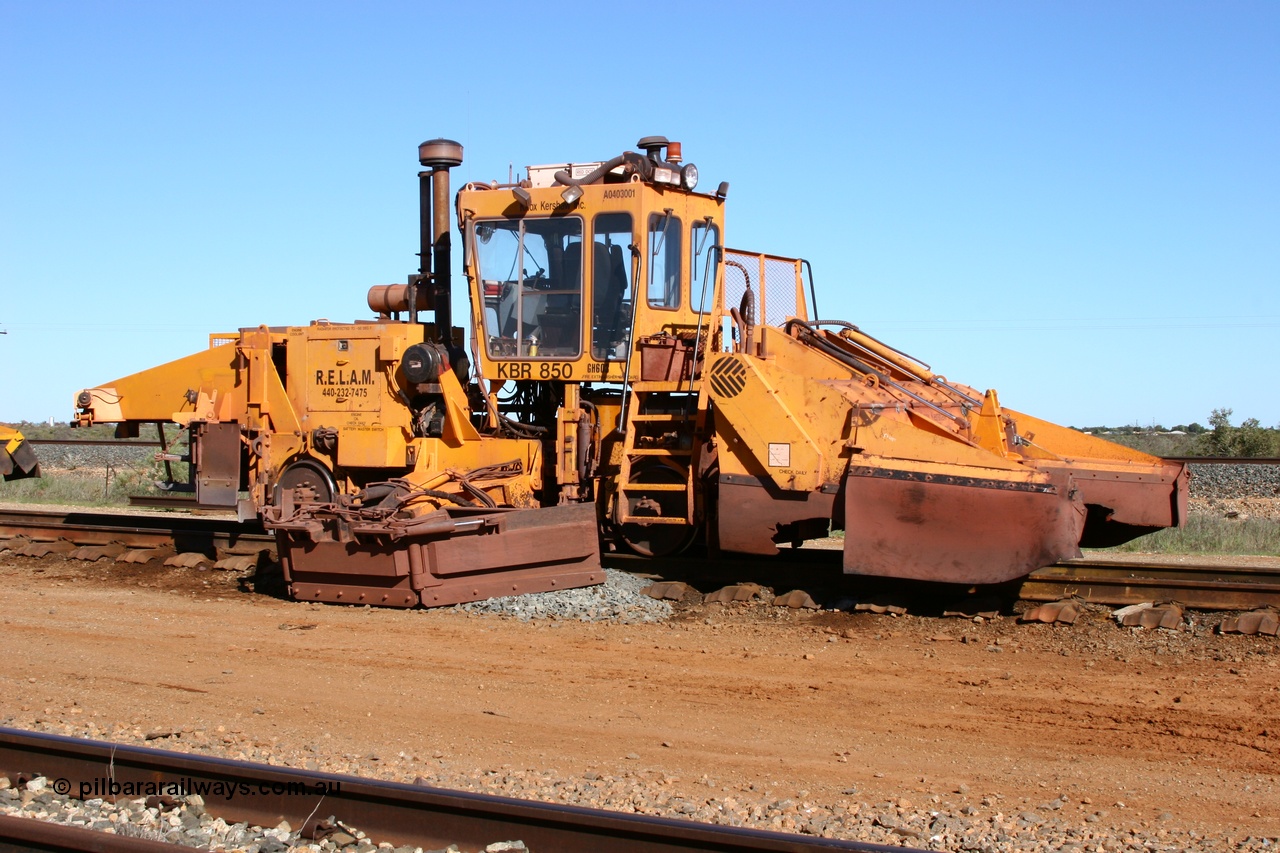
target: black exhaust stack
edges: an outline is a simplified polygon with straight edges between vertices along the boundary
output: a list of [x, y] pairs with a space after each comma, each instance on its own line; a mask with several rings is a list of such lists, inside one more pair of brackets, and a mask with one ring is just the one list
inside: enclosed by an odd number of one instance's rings
[[[430, 304], [434, 312], [438, 339], [447, 345], [451, 344], [451, 293], [450, 188], [448, 170], [461, 164], [463, 160], [463, 147], [455, 141], [438, 138], [421, 143], [418, 150], [420, 165], [431, 170], [420, 172], [420, 286], [430, 279]], [[415, 299], [410, 295], [409, 304], [416, 305]]]

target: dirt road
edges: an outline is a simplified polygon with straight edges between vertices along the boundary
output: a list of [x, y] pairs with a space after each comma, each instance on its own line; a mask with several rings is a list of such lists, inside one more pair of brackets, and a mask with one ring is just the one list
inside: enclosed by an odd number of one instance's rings
[[477, 779], [513, 773], [576, 779], [629, 774], [685, 796], [783, 797], [823, 804], [887, 801], [898, 808], [1051, 809], [1115, 828], [1160, 825], [1211, 832], [1280, 836], [1280, 646], [1274, 638], [1216, 636], [1207, 621], [1189, 633], [1119, 629], [1098, 611], [1071, 628], [1019, 625], [1009, 618], [976, 622], [713, 605], [684, 612], [669, 624], [531, 623], [450, 612], [412, 612], [294, 603], [258, 593], [230, 573], [136, 568], [0, 557], [0, 606], [4, 651], [0, 658], [0, 723], [167, 746], [392, 778]]

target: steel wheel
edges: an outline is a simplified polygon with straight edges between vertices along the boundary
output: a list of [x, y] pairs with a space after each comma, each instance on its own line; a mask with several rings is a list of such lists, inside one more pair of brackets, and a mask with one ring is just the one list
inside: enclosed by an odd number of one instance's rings
[[[647, 524], [633, 522], [617, 525], [618, 534], [630, 549], [643, 556], [652, 557], [673, 556], [685, 550], [696, 537], [699, 525]], [[630, 514], [669, 517], [685, 517], [686, 495], [684, 491], [664, 491], [626, 498], [619, 492], [617, 499], [631, 501]], [[688, 475], [679, 465], [665, 461], [654, 461], [632, 475], [632, 482], [642, 484], [684, 484]]]
[[333, 503], [336, 499], [338, 492], [337, 484], [328, 468], [316, 460], [303, 458], [290, 463], [284, 470], [277, 481], [274, 501], [277, 506], [281, 505], [284, 493], [300, 489], [310, 489], [314, 496], [300, 501], [295, 495], [295, 503]]

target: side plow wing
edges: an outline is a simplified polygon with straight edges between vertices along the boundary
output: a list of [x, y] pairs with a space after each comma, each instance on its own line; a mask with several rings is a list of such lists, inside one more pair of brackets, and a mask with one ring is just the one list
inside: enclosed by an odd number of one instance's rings
[[1080, 555], [1078, 545], [1087, 515], [1070, 477], [1058, 482], [1037, 482], [931, 473], [874, 465], [851, 466], [845, 480], [844, 510], [845, 536], [843, 565], [846, 573], [944, 582], [999, 583], [1019, 578], [1038, 568]]

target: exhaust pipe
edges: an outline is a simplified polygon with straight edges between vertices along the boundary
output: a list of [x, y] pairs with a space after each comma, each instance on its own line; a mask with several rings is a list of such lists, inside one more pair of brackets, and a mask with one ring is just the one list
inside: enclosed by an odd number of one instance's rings
[[432, 139], [418, 145], [420, 164], [431, 170], [419, 172], [420, 244], [418, 274], [408, 276], [408, 284], [378, 285], [371, 287], [367, 297], [369, 308], [384, 318], [402, 311], [407, 312], [409, 322], [418, 323], [418, 310], [433, 310], [439, 341], [449, 346], [452, 326], [449, 223], [450, 187], [447, 170], [462, 163], [463, 149], [459, 143], [445, 139]]
[[[461, 164], [463, 160], [463, 147], [455, 141], [439, 138], [421, 143], [418, 150], [420, 164], [432, 171], [419, 173], [420, 185], [420, 282], [430, 277], [431, 298], [429, 302], [434, 311], [438, 339], [447, 345], [451, 343], [451, 242], [449, 229], [450, 189], [448, 170]], [[416, 301], [411, 296], [410, 305]]]

